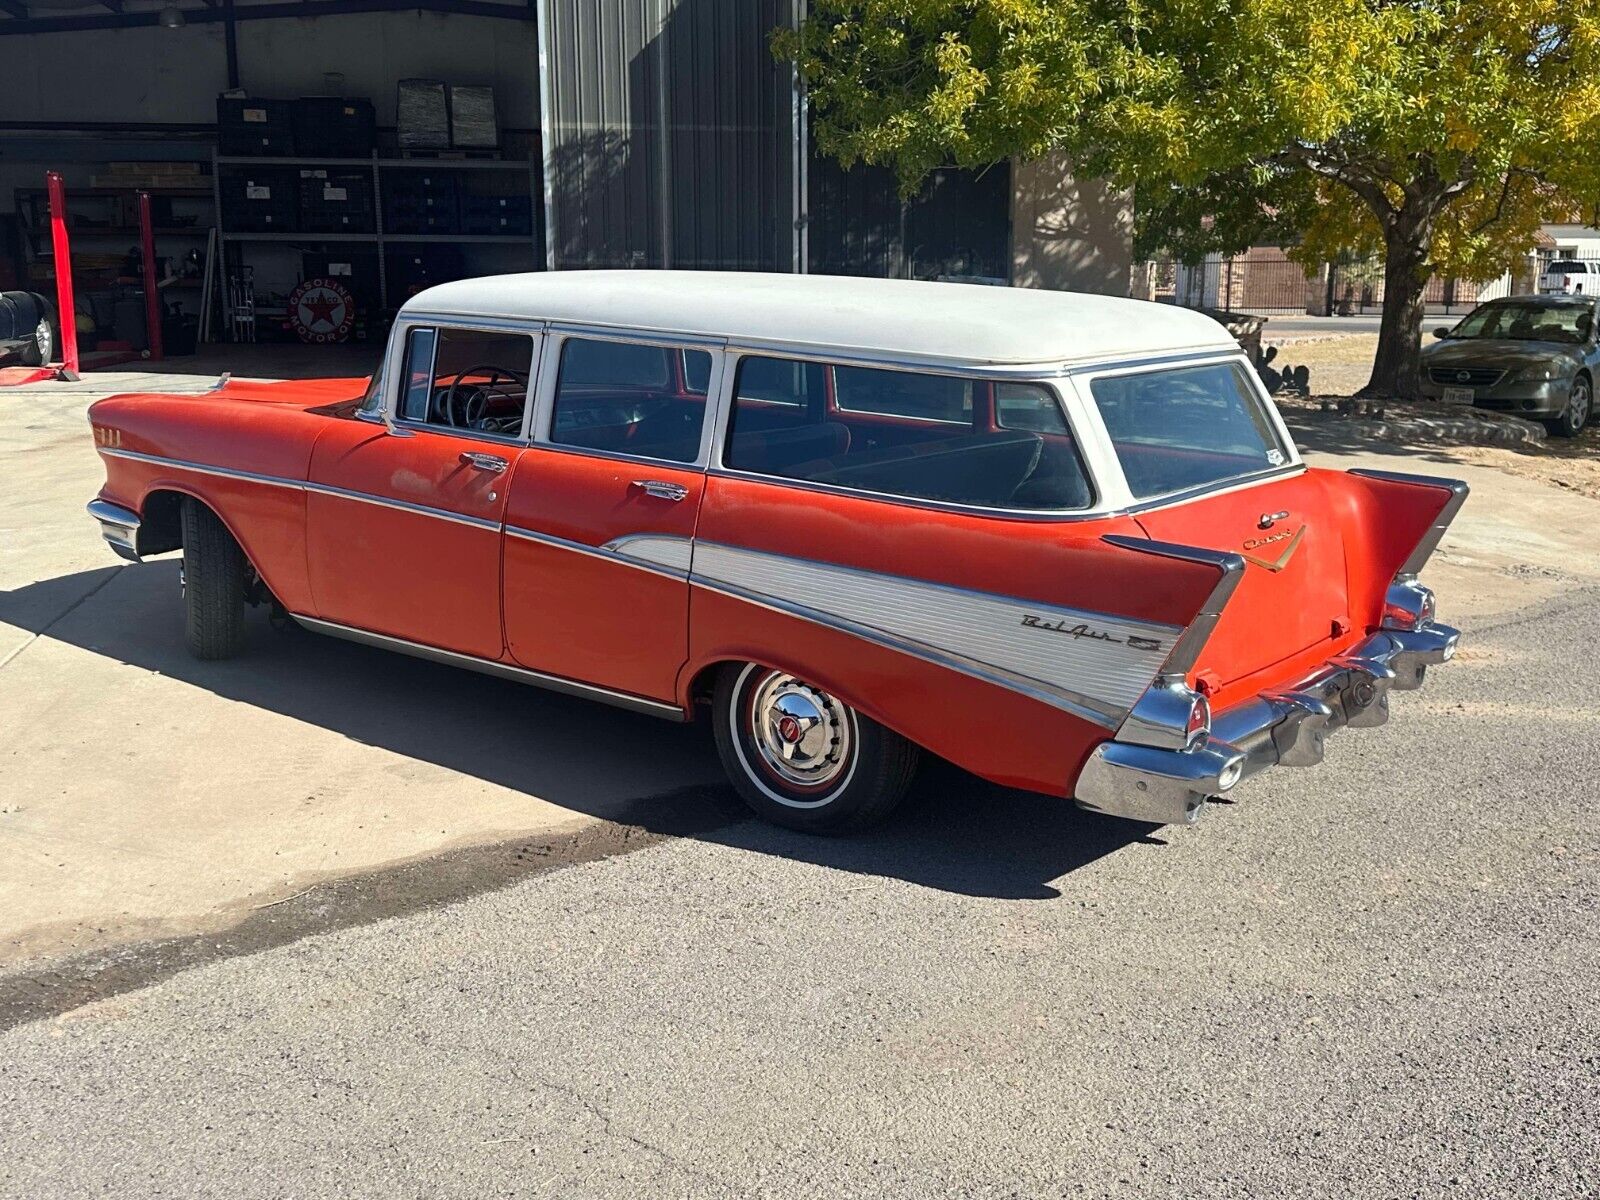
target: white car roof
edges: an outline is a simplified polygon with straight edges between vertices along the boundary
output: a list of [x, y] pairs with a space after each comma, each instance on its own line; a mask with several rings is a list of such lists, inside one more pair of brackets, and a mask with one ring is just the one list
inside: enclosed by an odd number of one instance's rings
[[437, 315], [538, 321], [714, 339], [745, 345], [835, 350], [848, 355], [972, 365], [1021, 365], [1135, 357], [1191, 350], [1238, 349], [1225, 328], [1209, 317], [1174, 305], [1079, 293], [953, 283], [770, 273], [628, 270], [539, 272], [468, 279], [430, 287], [405, 303], [401, 316]]

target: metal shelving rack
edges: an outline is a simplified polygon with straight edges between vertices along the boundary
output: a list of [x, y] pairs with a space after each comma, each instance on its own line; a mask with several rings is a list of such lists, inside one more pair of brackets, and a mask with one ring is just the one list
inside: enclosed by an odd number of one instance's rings
[[[248, 243], [356, 244], [375, 245], [380, 307], [389, 312], [388, 285], [384, 246], [405, 244], [526, 245], [539, 262], [543, 242], [540, 234], [538, 161], [531, 160], [380, 157], [378, 153], [358, 158], [334, 158], [251, 156], [227, 156], [213, 152], [212, 186], [219, 240], [222, 245]], [[221, 193], [221, 171], [227, 168], [272, 166], [298, 168], [369, 168], [373, 183], [374, 231], [369, 233], [267, 232], [227, 231]], [[383, 173], [396, 170], [471, 171], [513, 171], [528, 176], [531, 203], [530, 229], [528, 235], [421, 233], [397, 234], [384, 232]]]

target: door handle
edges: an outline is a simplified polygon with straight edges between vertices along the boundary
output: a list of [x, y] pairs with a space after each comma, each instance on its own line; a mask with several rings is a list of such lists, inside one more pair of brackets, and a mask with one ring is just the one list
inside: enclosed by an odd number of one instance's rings
[[652, 497], [675, 502], [684, 500], [688, 494], [688, 490], [685, 486], [665, 481], [653, 480], [634, 480], [632, 485]]
[[464, 451], [459, 456], [459, 461], [464, 464], [489, 473], [500, 473], [506, 470], [509, 464], [508, 460], [500, 456], [479, 452]]

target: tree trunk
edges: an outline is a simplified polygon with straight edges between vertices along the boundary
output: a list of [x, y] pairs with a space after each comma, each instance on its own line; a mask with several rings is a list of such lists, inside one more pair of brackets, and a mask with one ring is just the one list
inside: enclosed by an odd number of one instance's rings
[[1378, 345], [1371, 376], [1358, 395], [1363, 397], [1411, 399], [1420, 398], [1420, 351], [1425, 309], [1425, 290], [1429, 277], [1427, 261], [1432, 249], [1433, 223], [1432, 217], [1418, 218], [1402, 210], [1389, 221], [1385, 230], [1385, 287]]

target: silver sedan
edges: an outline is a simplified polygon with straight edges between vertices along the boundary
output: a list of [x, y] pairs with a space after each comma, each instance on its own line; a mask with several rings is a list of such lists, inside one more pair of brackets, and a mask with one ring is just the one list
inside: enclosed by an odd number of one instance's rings
[[1570, 437], [1580, 432], [1593, 413], [1595, 379], [1600, 376], [1600, 326], [1594, 297], [1576, 296], [1518, 296], [1492, 300], [1476, 308], [1452, 328], [1434, 330], [1439, 341], [1422, 349], [1421, 385], [1424, 396], [1503, 411], [1545, 422], [1555, 435]]

